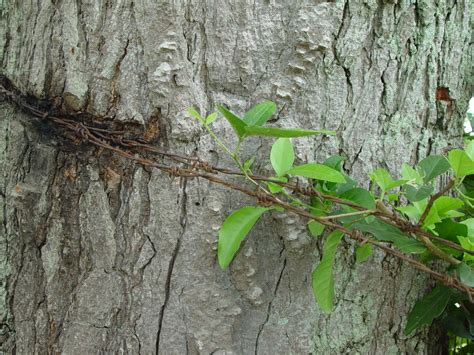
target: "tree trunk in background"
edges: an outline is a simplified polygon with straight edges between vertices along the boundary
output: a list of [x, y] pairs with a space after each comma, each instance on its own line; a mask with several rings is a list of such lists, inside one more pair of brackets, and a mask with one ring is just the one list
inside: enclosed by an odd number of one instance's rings
[[[307, 235], [304, 221], [291, 215], [269, 216], [260, 221], [229, 270], [221, 271], [216, 262], [216, 236], [220, 224], [232, 209], [254, 202], [242, 195], [199, 180], [172, 179], [159, 171], [145, 169], [112, 154], [69, 144], [9, 104], [0, 104], [0, 213], [2, 221], [0, 228], [0, 351], [27, 354], [37, 353], [88, 354], [96, 353], [189, 354], [357, 354], [435, 353], [426, 330], [406, 337], [403, 332], [406, 316], [416, 298], [425, 292], [431, 281], [397, 260], [378, 252], [367, 264], [355, 265], [352, 243], [346, 242], [338, 253], [335, 270], [336, 306], [332, 315], [322, 314], [313, 300], [310, 272], [321, 257], [322, 242]], [[97, 116], [107, 116], [130, 127], [143, 124], [150, 139], [171, 151], [193, 154], [224, 167], [232, 165], [201, 127], [183, 113], [192, 104], [207, 114], [220, 102], [241, 113], [255, 103], [269, 98], [278, 104], [277, 126], [333, 129], [339, 132], [335, 138], [306, 138], [295, 140], [299, 161], [320, 161], [332, 154], [346, 155], [345, 169], [367, 186], [367, 170], [382, 166], [398, 173], [402, 162], [412, 162], [460, 143], [463, 118], [468, 98], [470, 18], [473, 8], [469, 1], [328, 1], [217, 1], [85, 0], [25, 1], [1, 0], [0, 5], [1, 26], [0, 45], [1, 72], [24, 92], [59, 103], [68, 109], [86, 111]], [[242, 155], [257, 154], [256, 170], [268, 174], [269, 139], [252, 139]], [[448, 87], [455, 102], [451, 107], [434, 99], [439, 86]], [[231, 144], [233, 131], [222, 118], [213, 127]]]

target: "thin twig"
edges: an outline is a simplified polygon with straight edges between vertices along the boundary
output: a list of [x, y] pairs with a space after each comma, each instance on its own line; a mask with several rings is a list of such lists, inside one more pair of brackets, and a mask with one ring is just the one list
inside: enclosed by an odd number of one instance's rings
[[447, 192], [453, 187], [455, 183], [455, 179], [451, 179], [442, 189], [435, 194], [431, 196], [424, 211], [419, 220], [418, 225], [418, 226], [422, 226], [432, 207], [435, 201], [442, 196]]
[[322, 216], [321, 215], [320, 219], [329, 220], [337, 219], [354, 216], [365, 214], [367, 214], [369, 215], [377, 213], [377, 211], [373, 210], [364, 210], [360, 211], [352, 212], [334, 215]]

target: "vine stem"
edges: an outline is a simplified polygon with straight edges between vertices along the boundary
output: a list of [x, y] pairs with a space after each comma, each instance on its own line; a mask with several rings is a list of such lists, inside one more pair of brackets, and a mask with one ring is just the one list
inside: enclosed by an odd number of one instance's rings
[[[303, 209], [294, 206], [273, 195], [261, 187], [254, 178], [247, 173], [238, 159], [241, 172], [229, 174], [237, 174], [246, 176], [259, 187], [259, 191], [253, 191], [234, 183], [225, 180], [215, 175], [218, 170], [204, 164], [197, 159], [187, 157], [183, 160], [193, 163], [180, 162], [189, 166], [186, 168], [162, 164], [129, 151], [122, 148], [135, 148], [143, 144], [136, 141], [122, 139], [117, 132], [97, 127], [89, 127], [77, 120], [77, 116], [66, 116], [71, 118], [59, 117], [44, 111], [30, 104], [13, 91], [5, 89], [4, 85], [0, 85], [0, 94], [5, 95], [7, 99], [15, 103], [28, 113], [45, 120], [49, 120], [68, 132], [73, 133], [80, 142], [88, 142], [92, 145], [112, 151], [123, 157], [136, 162], [141, 165], [156, 168], [173, 176], [179, 176], [193, 178], [203, 178], [209, 181], [260, 199], [262, 190], [268, 195], [265, 202], [279, 206], [287, 211], [318, 222], [326, 226], [330, 229], [337, 229], [344, 233], [347, 237], [363, 243], [368, 242], [389, 254], [406, 261], [417, 269], [427, 273], [438, 280], [467, 294], [471, 300], [474, 293], [474, 289], [463, 283], [457, 278], [441, 273], [430, 268], [426, 265], [380, 242], [366, 238], [358, 231], [351, 230], [341, 225], [332, 222], [322, 217], [315, 216]], [[382, 211], [378, 211], [374, 214], [387, 220], [401, 230], [405, 229], [413, 233], [433, 238], [430, 234], [420, 229], [420, 227], [409, 224], [393, 213], [388, 214]], [[328, 201], [339, 202], [353, 208], [366, 211], [364, 207], [333, 197], [327, 197]], [[218, 139], [225, 151], [233, 157], [233, 153]], [[169, 159], [174, 159], [180, 156], [173, 154], [168, 154]], [[314, 195], [321, 197], [323, 195], [314, 190]], [[156, 151], [155, 147], [149, 146], [149, 151]], [[267, 181], [277, 182], [267, 177]], [[459, 248], [465, 252], [471, 253], [473, 252]], [[223, 174], [227, 169], [220, 170]], [[199, 171], [199, 169], [206, 171], [206, 173]]]
[[420, 227], [422, 226], [432, 207], [435, 201], [442, 196], [451, 189], [452, 189], [455, 184], [456, 180], [455, 179], [451, 179], [442, 189], [435, 194], [431, 196], [425, 209], [419, 220], [418, 225]]
[[[430, 252], [435, 255], [439, 258], [453, 265], [458, 265], [462, 262], [457, 259], [446, 253], [436, 246], [427, 236], [418, 232], [422, 228], [419, 222], [416, 226], [417, 230], [413, 232], [410, 231], [410, 228], [407, 228], [411, 234], [415, 234], [418, 240], [425, 245]], [[385, 216], [392, 216], [392, 218], [397, 219], [396, 215], [391, 211], [379, 200], [377, 200], [376, 203], [378, 210], [384, 213]], [[395, 226], [400, 229], [400, 224], [404, 221], [399, 221]], [[446, 189], [446, 187], [441, 191], [446, 190], [440, 196], [449, 190], [452, 186]], [[427, 208], [428, 211], [428, 205]]]

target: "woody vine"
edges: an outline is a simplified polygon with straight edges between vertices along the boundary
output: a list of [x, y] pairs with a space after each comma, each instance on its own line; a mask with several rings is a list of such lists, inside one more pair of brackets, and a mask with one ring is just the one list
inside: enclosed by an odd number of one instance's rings
[[[474, 141], [466, 141], [464, 149], [452, 149], [446, 156], [430, 155], [414, 166], [403, 164], [400, 178], [393, 178], [389, 172], [381, 168], [370, 173], [371, 189], [365, 189], [347, 175], [342, 168], [343, 157], [333, 156], [320, 163], [296, 165], [292, 139], [313, 135], [335, 135], [334, 131], [277, 128], [264, 125], [276, 111], [276, 105], [268, 101], [255, 105], [242, 118], [221, 105], [217, 110], [231, 125], [237, 137], [236, 148], [228, 147], [212, 129], [212, 124], [218, 117], [217, 111], [205, 117], [192, 108], [188, 109], [189, 114], [200, 122], [207, 132], [235, 164], [235, 170], [216, 167], [198, 158], [167, 152], [140, 139], [127, 136], [126, 132], [86, 123], [92, 121], [86, 114], [78, 113], [71, 115], [51, 106], [46, 107], [16, 91], [6, 79], [2, 78], [0, 97], [15, 104], [28, 113], [53, 124], [60, 133], [75, 138], [77, 144], [88, 143], [114, 152], [139, 164], [161, 170], [171, 175], [189, 178], [202, 178], [256, 198], [258, 204], [240, 208], [227, 217], [221, 226], [218, 237], [218, 263], [223, 268], [229, 267], [241, 244], [261, 216], [266, 213], [293, 213], [308, 219], [308, 231], [314, 237], [325, 237], [322, 259], [314, 269], [312, 276], [312, 286], [316, 301], [324, 312], [332, 312], [334, 300], [333, 264], [337, 248], [343, 237], [357, 242], [355, 253], [356, 262], [361, 263], [370, 258], [375, 247], [400, 259], [437, 280], [436, 287], [416, 303], [407, 320], [405, 331], [408, 335], [421, 326], [430, 324], [446, 310], [445, 323], [450, 333], [467, 338], [473, 338], [472, 299], [474, 295], [474, 219], [472, 215], [474, 204]], [[239, 155], [242, 146], [249, 136], [264, 136], [274, 140], [269, 158], [275, 174], [269, 177], [256, 174], [252, 169], [253, 158], [242, 161]], [[435, 181], [442, 175], [448, 176], [448, 183], [435, 191]], [[235, 183], [230, 177], [241, 177], [242, 183]], [[434, 261], [438, 261], [436, 268], [432, 267]]]

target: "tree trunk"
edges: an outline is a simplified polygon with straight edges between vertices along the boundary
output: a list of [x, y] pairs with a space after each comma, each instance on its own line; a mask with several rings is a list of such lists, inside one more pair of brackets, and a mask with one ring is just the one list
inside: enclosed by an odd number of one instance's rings
[[[403, 332], [407, 312], [431, 281], [392, 257], [377, 252], [366, 264], [355, 265], [352, 243], [346, 242], [338, 253], [335, 269], [336, 306], [332, 315], [323, 314], [313, 300], [310, 272], [321, 257], [322, 241], [308, 236], [304, 221], [289, 214], [284, 217], [269, 216], [261, 220], [228, 270], [222, 271], [216, 263], [216, 238], [219, 225], [232, 209], [255, 202], [241, 195], [196, 179], [178, 179], [88, 146], [70, 144], [41, 123], [5, 102], [0, 107], [0, 213], [2, 221], [0, 229], [0, 351], [29, 355], [35, 353], [90, 354], [94, 353], [191, 354], [370, 354], [435, 353], [438, 344], [425, 330], [407, 337]], [[224, 167], [231, 164], [200, 126], [183, 113], [192, 104], [207, 114], [220, 102], [241, 113], [257, 102], [267, 99], [275, 101], [280, 109], [274, 122], [276, 126], [336, 129], [335, 139], [305, 138], [294, 140], [299, 161], [321, 161], [331, 154], [346, 155], [345, 169], [367, 187], [367, 171], [382, 166], [396, 173], [403, 162], [412, 162], [460, 143], [463, 118], [468, 99], [470, 19], [473, 7], [470, 1], [288, 1], [215, 1], [85, 0], [26, 1], [0, 0], [1, 31], [0, 48], [1, 72], [25, 93], [55, 102], [70, 111], [83, 111], [131, 129], [143, 126], [148, 139], [171, 151], [195, 155]], [[256, 170], [268, 174], [269, 139], [252, 139], [242, 155], [257, 154]], [[218, 134], [231, 144], [234, 133], [223, 119], [213, 124]], [[453, 103], [435, 102], [437, 87], [449, 87]]]

